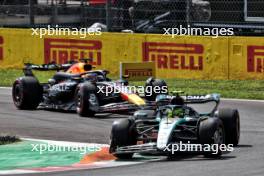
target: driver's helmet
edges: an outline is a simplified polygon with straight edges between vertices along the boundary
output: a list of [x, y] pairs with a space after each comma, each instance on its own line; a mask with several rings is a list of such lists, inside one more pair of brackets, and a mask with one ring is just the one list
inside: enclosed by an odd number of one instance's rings
[[176, 118], [174, 117], [183, 118], [184, 116], [184, 109], [180, 107], [175, 107], [177, 108], [173, 108], [171, 111], [171, 109], [167, 111], [168, 117], [171, 118]]
[[92, 70], [92, 65], [84, 63], [78, 63], [74, 64], [65, 72], [73, 74], [78, 74], [86, 72]]

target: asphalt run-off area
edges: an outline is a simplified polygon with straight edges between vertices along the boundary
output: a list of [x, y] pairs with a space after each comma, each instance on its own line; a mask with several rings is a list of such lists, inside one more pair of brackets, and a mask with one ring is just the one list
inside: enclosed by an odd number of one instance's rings
[[[16, 135], [22, 138], [22, 142], [0, 146], [0, 155], [3, 155], [0, 160], [0, 174], [11, 174], [38, 175], [44, 172], [47, 175], [75, 175], [82, 176], [93, 175], [97, 176], [106, 175], [110, 176], [125, 175], [129, 176], [140, 175], [148, 176], [159, 175], [200, 175], [207, 176], [216, 175], [235, 176], [239, 173], [240, 176], [247, 175], [263, 175], [264, 171], [264, 127], [264, 101], [232, 100], [226, 99], [222, 100], [220, 107], [236, 108], [240, 111], [241, 125], [241, 138], [239, 146], [235, 148], [233, 152], [228, 153], [217, 159], [207, 159], [199, 155], [181, 155], [172, 159], [168, 159], [164, 157], [153, 157], [137, 155], [134, 160], [126, 161], [118, 161], [108, 153], [109, 134], [113, 121], [122, 118], [127, 118], [125, 116], [110, 114], [102, 114], [98, 115], [94, 118], [80, 118], [76, 113], [66, 113], [40, 110], [32, 111], [21, 111], [16, 109], [13, 104], [11, 94], [11, 89], [7, 88], [0, 88], [0, 125], [1, 133], [5, 134]], [[66, 151], [53, 151], [40, 153], [32, 148], [34, 146], [40, 146], [40, 144], [53, 144], [57, 146], [82, 146], [87, 148], [86, 153], [80, 154], [82, 151], [78, 150]], [[92, 145], [96, 145], [101, 151], [90, 150]]]

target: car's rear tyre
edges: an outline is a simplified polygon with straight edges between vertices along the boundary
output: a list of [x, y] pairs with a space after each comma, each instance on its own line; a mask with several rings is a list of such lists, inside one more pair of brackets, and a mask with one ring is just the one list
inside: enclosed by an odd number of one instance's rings
[[[135, 129], [135, 124], [133, 119], [123, 119], [116, 121], [113, 124], [110, 139], [110, 146], [109, 151], [110, 153], [114, 153], [115, 152], [117, 147], [121, 147], [125, 146], [136, 145], [137, 141], [137, 137]], [[133, 153], [129, 153], [125, 154], [115, 154], [113, 155], [119, 159], [130, 159], [133, 157]]]
[[240, 136], [240, 119], [238, 110], [234, 109], [220, 109], [218, 112], [218, 116], [223, 122], [225, 130], [225, 134], [226, 144], [232, 144], [235, 146], [237, 146], [239, 142]]
[[146, 100], [151, 101], [155, 101], [155, 100], [157, 96], [157, 95], [164, 94], [168, 94], [168, 89], [167, 85], [165, 81], [160, 79], [155, 79], [151, 77], [152, 78], [147, 79], [146, 83], [145, 84], [145, 96]]
[[[224, 127], [222, 121], [218, 118], [209, 118], [200, 122], [199, 127], [198, 135], [199, 143], [212, 146], [212, 145], [216, 145], [220, 146], [220, 145], [225, 143], [225, 134]], [[207, 157], [211, 158], [218, 157], [222, 155], [222, 151], [220, 150], [218, 150], [215, 154], [215, 151], [207, 152], [204, 153], [204, 156]], [[219, 147], [217, 148], [219, 149]]]
[[35, 77], [26, 76], [24, 77], [18, 78], [13, 84], [12, 92], [12, 96], [14, 104], [18, 109], [25, 110], [33, 110], [37, 108], [42, 99], [43, 92], [43, 88]]
[[79, 116], [84, 117], [94, 117], [94, 116], [96, 112], [95, 108], [99, 108], [99, 104], [96, 90], [96, 86], [91, 83], [85, 83], [78, 88], [77, 89], [75, 95], [76, 106], [76, 110]]

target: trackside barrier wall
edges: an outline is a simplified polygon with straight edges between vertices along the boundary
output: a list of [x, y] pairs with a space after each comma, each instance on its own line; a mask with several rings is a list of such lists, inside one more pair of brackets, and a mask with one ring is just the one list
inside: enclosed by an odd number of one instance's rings
[[229, 39], [229, 71], [230, 79], [260, 79], [264, 80], [264, 38], [262, 37], [234, 37]]
[[83, 39], [78, 36], [45, 36], [42, 38], [36, 35], [32, 36], [32, 31], [28, 29], [14, 29], [0, 28], [0, 68], [22, 68], [24, 63], [28, 62], [38, 64], [48, 63], [52, 61], [59, 63], [64, 63], [70, 60], [76, 60], [80, 58], [94, 58], [93, 64], [99, 69], [108, 69], [113, 75], [119, 75], [119, 62], [138, 62], [155, 61], [157, 77], [170, 78], [210, 79], [264, 79], [264, 38], [258, 37], [220, 37], [216, 38], [193, 36], [178, 36], [173, 38], [169, 36], [146, 34], [105, 33], [101, 35], [90, 35]]

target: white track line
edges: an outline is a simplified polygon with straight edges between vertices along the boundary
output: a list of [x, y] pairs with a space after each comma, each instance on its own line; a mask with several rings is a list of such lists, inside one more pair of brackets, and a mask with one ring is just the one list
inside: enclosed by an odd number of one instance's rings
[[11, 87], [0, 87], [0, 89], [4, 89], [11, 90], [13, 88]]
[[264, 103], [264, 100], [260, 100], [246, 99], [238, 99], [224, 98], [219, 99], [225, 101], [230, 101], [243, 102], [255, 102]]
[[0, 169], [0, 175], [9, 175], [22, 174], [26, 174], [39, 173], [37, 171], [33, 171], [20, 169], [15, 169], [17, 170], [5, 170], [1, 171]]
[[35, 139], [31, 138], [23, 137], [20, 139], [25, 140], [40, 142], [43, 142], [56, 145], [65, 146], [70, 146], [68, 147], [72, 146], [75, 147], [76, 145], [81, 146], [93, 145], [97, 145], [101, 147], [106, 147], [110, 146], [108, 144], [104, 144], [90, 143], [73, 142], [63, 141], [46, 140], [42, 139], [37, 139], [33, 138]]

